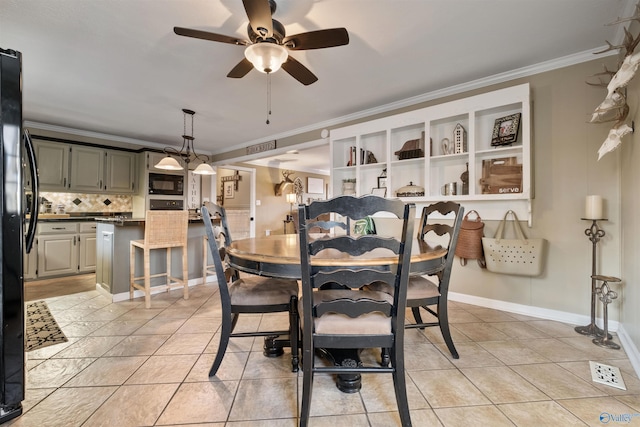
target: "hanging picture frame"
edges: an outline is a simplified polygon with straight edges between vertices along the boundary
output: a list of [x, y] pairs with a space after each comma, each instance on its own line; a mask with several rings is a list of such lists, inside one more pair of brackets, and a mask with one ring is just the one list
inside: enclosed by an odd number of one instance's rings
[[520, 125], [521, 113], [516, 113], [496, 119], [492, 133], [491, 146], [496, 146], [509, 145], [517, 141]]
[[307, 179], [307, 188], [308, 188], [307, 192], [311, 194], [323, 194], [324, 192], [324, 180], [319, 178], [309, 177]]
[[227, 181], [225, 182], [224, 183], [224, 199], [233, 199], [235, 196], [235, 185], [234, 181]]
[[387, 189], [386, 187], [381, 187], [383, 188], [372, 188], [371, 194], [377, 196], [382, 197], [386, 197]]

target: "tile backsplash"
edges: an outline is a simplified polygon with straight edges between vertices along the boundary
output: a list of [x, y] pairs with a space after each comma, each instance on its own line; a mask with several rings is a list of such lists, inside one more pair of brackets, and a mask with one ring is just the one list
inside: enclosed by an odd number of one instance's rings
[[66, 213], [102, 212], [107, 213], [113, 213], [132, 212], [133, 208], [132, 195], [103, 194], [63, 193], [57, 192], [40, 192], [40, 196], [51, 202], [54, 212], [57, 205], [62, 204]]

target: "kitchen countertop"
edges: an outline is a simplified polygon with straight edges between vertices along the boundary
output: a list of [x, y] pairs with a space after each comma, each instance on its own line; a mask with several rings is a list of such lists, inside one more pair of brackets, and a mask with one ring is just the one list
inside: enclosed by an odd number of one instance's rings
[[[111, 223], [117, 226], [139, 226], [145, 224], [145, 218], [131, 218], [125, 217], [118, 216], [114, 217], [97, 217], [93, 219], [97, 222], [106, 223]], [[189, 223], [192, 224], [202, 223], [202, 216], [196, 217], [189, 217]]]
[[[131, 213], [111, 213], [107, 214], [99, 212], [89, 212], [85, 213], [78, 213], [56, 214], [46, 214], [40, 213], [38, 216], [38, 222], [92, 222], [101, 219], [114, 218], [124, 216], [131, 216]], [[26, 219], [30, 220], [30, 215], [26, 214]]]

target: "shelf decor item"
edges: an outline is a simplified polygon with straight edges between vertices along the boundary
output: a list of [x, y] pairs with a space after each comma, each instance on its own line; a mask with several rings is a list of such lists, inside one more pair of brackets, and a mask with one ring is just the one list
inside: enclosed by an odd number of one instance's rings
[[378, 183], [378, 188], [385, 188], [386, 190], [387, 184], [387, 170], [388, 169], [384, 168], [381, 174], [377, 179]]
[[393, 154], [397, 155], [399, 160], [403, 160], [408, 159], [424, 157], [424, 145], [425, 135], [424, 130], [421, 134], [421, 138], [417, 139], [411, 140], [406, 141], [400, 150], [397, 151]]
[[342, 189], [343, 195], [352, 195], [356, 194], [355, 187], [356, 183], [356, 179], [344, 179], [342, 183]]
[[522, 192], [522, 178], [523, 174], [522, 169], [523, 165], [517, 163], [517, 157], [509, 157], [505, 158], [501, 158], [485, 160], [482, 161], [482, 178], [479, 180], [482, 187], [482, 194], [516, 194]]
[[459, 154], [467, 152], [467, 133], [463, 126], [459, 123], [457, 123], [454, 129], [453, 135], [454, 145], [454, 153]]
[[425, 195], [425, 192], [423, 187], [415, 185], [410, 181], [409, 185], [399, 188], [396, 192], [396, 197], [421, 197]]
[[518, 134], [520, 125], [521, 113], [516, 113], [496, 119], [493, 130], [491, 142], [491, 146], [496, 146], [509, 145], [517, 141]]

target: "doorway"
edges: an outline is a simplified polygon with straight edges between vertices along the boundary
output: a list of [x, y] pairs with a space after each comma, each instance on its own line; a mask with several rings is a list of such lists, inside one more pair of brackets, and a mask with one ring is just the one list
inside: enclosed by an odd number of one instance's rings
[[225, 208], [231, 235], [234, 240], [244, 238], [255, 237], [256, 170], [253, 168], [226, 165], [217, 167], [217, 172], [216, 203], [221, 205]]

